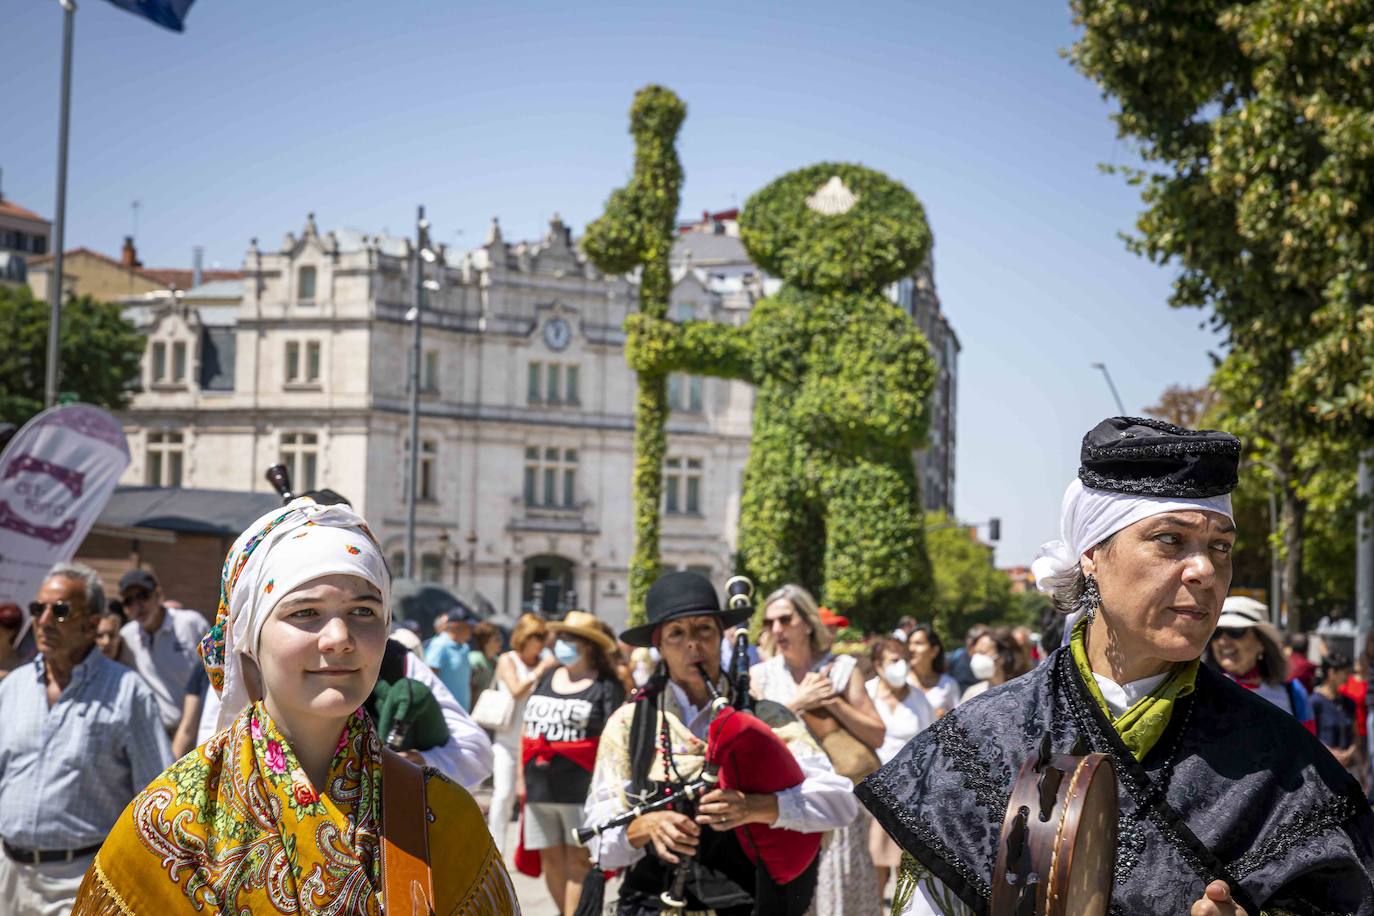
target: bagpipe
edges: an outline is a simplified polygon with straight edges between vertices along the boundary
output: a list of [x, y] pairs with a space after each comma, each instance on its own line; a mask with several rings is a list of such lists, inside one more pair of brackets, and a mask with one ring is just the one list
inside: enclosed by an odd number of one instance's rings
[[[656, 795], [601, 824], [573, 830], [573, 839], [580, 845], [610, 829], [625, 826], [644, 814], [670, 809], [692, 816], [701, 797], [717, 788], [752, 794], [774, 794], [801, 784], [804, 773], [788, 747], [772, 728], [799, 721], [786, 707], [766, 701], [755, 702], [750, 692], [748, 634], [742, 630], [736, 636], [727, 677], [728, 697], [721, 694], [702, 664], [697, 666], [710, 697], [711, 716], [707, 731], [705, 763], [699, 775], [690, 782], [664, 785]], [[755, 823], [733, 827], [734, 835], [749, 861], [775, 885], [787, 885], [806, 872], [820, 852], [821, 833], [802, 833]], [[686, 885], [692, 873], [692, 860], [684, 856], [671, 872], [671, 878], [660, 899], [666, 909], [684, 909], [687, 905]], [[727, 582], [727, 602], [730, 609], [744, 609], [752, 606], [753, 586], [747, 578], [738, 575]]]
[[1023, 764], [1012, 790], [999, 842], [991, 896], [990, 916], [1105, 916], [1110, 900], [1116, 855], [1118, 814], [1116, 770], [1111, 758], [1104, 754], [1087, 752], [1081, 743], [1069, 754], [1054, 754], [1047, 732], [1035, 753]]

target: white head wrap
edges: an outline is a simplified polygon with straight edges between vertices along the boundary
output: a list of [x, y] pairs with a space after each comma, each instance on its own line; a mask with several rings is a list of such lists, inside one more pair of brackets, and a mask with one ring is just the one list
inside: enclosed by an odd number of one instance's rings
[[1045, 593], [1072, 584], [1082, 554], [1111, 535], [1143, 519], [1172, 511], [1213, 511], [1232, 519], [1231, 497], [1229, 493], [1206, 498], [1152, 497], [1084, 487], [1076, 477], [1068, 486], [1062, 502], [1059, 539], [1043, 543], [1031, 567], [1038, 588]]
[[215, 624], [202, 643], [201, 655], [221, 697], [217, 728], [225, 728], [250, 701], [243, 675], [242, 656], [255, 659], [262, 626], [280, 600], [298, 586], [322, 576], [338, 574], [358, 576], [380, 590], [385, 624], [390, 624], [390, 576], [380, 548], [361, 516], [345, 505], [319, 505], [304, 497], [262, 516], [238, 538], [227, 557], [223, 573], [220, 605]]

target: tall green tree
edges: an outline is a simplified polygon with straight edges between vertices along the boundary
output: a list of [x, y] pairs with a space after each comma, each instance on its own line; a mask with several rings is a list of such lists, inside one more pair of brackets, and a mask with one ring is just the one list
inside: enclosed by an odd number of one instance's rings
[[[675, 237], [683, 170], [675, 148], [676, 136], [686, 115], [686, 104], [665, 86], [649, 85], [638, 91], [630, 109], [630, 130], [635, 142], [634, 172], [630, 184], [612, 192], [602, 216], [588, 226], [582, 242], [583, 251], [600, 270], [610, 273], [623, 273], [640, 268], [640, 315], [666, 320], [672, 283], [669, 259]], [[666, 449], [666, 372], [659, 367], [638, 366], [633, 479], [635, 534], [629, 577], [629, 617], [631, 624], [644, 621], [644, 597], [661, 570], [659, 509], [662, 496], [662, 467]]]
[[1207, 308], [1229, 351], [1214, 381], [1230, 390], [1223, 398], [1231, 425], [1251, 442], [1251, 465], [1270, 474], [1279, 499], [1290, 623], [1299, 624], [1307, 488], [1312, 479], [1300, 456], [1313, 440], [1329, 441], [1333, 431], [1317, 421], [1337, 421], [1336, 437], [1361, 437], [1374, 413], [1374, 314], [1368, 306], [1374, 256], [1374, 67], [1374, 0], [1251, 0], [1072, 0], [1071, 6], [1082, 33], [1069, 58], [1119, 106], [1115, 117], [1121, 137], [1133, 142], [1146, 167], [1118, 170], [1140, 188], [1145, 206], [1129, 246], [1142, 256], [1177, 269], [1171, 305]]
[[[118, 307], [81, 296], [70, 301], [63, 307], [60, 355], [60, 391], [72, 393], [82, 402], [114, 410], [126, 408], [137, 386], [145, 340], [130, 322], [123, 318]], [[0, 421], [22, 425], [44, 408], [46, 352], [50, 314], [48, 303], [35, 299], [28, 287], [0, 287], [0, 338], [6, 342], [0, 349]]]
[[937, 631], [951, 644], [960, 640], [969, 627], [975, 624], [1038, 626], [1040, 605], [1037, 598], [1023, 599], [1013, 594], [1011, 579], [993, 566], [991, 548], [973, 538], [971, 530], [953, 523], [942, 513], [927, 514], [926, 548], [933, 572], [934, 585], [930, 612]]

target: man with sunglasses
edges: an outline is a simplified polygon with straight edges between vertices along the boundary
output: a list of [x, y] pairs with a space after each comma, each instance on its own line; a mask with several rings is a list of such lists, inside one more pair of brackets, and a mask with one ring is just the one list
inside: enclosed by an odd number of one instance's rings
[[166, 602], [158, 581], [150, 571], [132, 568], [120, 578], [120, 591], [128, 621], [120, 633], [133, 660], [135, 669], [147, 682], [158, 702], [163, 723], [169, 736], [175, 733], [182, 715], [188, 679], [201, 664], [196, 648], [209, 627], [208, 621], [198, 612], [171, 606]]
[[0, 913], [33, 916], [69, 913], [85, 872], [104, 839], [131, 798], [171, 763], [170, 748], [154, 695], [135, 672], [105, 657], [95, 646], [97, 621], [106, 604], [98, 573], [80, 564], [64, 563], [53, 567], [29, 608], [39, 655], [0, 682], [0, 903]]

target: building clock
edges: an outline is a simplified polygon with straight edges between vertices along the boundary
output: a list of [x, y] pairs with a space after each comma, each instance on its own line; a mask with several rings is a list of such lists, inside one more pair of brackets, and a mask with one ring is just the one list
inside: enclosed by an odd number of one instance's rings
[[555, 317], [545, 324], [543, 333], [544, 341], [551, 350], [562, 351], [569, 345], [572, 335], [572, 329], [568, 322], [560, 317]]

